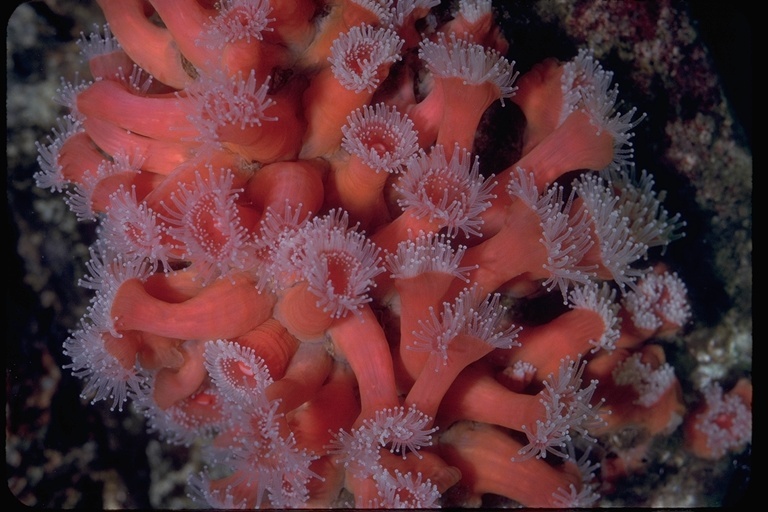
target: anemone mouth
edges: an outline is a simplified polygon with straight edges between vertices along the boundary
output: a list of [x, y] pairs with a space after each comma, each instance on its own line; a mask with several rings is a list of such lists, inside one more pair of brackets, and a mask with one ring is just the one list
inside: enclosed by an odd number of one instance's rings
[[169, 248], [164, 245], [165, 228], [158, 222], [156, 213], [143, 202], [137, 200], [135, 186], [128, 190], [122, 186], [111, 195], [106, 210], [107, 214], [104, 220], [104, 236], [110, 246], [117, 252], [134, 255], [139, 258], [146, 258], [168, 269]]
[[369, 65], [372, 61], [372, 58], [374, 51], [373, 45], [365, 41], [349, 51], [344, 55], [342, 60], [345, 67], [348, 71], [361, 77], [365, 71], [369, 69]]
[[398, 139], [392, 129], [382, 123], [377, 123], [368, 126], [358, 134], [359, 141], [373, 153], [380, 158], [384, 158], [390, 153], [395, 152]]
[[249, 143], [258, 137], [259, 131], [265, 123], [277, 121], [277, 117], [269, 115], [269, 110], [276, 102], [267, 95], [270, 91], [270, 78], [263, 81], [257, 79], [256, 72], [252, 70], [246, 77], [240, 72], [232, 79], [220, 73], [201, 76], [188, 90], [189, 98], [188, 119], [198, 127], [203, 135], [203, 142], [208, 142], [208, 138], [217, 142]]
[[373, 90], [381, 81], [386, 73], [386, 66], [387, 62], [377, 57], [375, 48], [372, 43], [366, 41], [351, 49], [341, 56], [341, 66], [344, 70], [340, 75], [340, 81], [345, 87], [354, 89], [356, 93], [365, 90]]
[[357, 273], [359, 264], [349, 253], [342, 252], [340, 253], [330, 253], [323, 256], [328, 277], [327, 282], [331, 290], [338, 291], [339, 295], [349, 296], [353, 292], [349, 277]]
[[199, 199], [184, 217], [191, 236], [210, 256], [215, 257], [221, 256], [227, 243], [227, 239], [223, 223], [217, 216], [217, 210], [221, 206], [213, 193], [209, 193], [199, 198]]
[[463, 204], [468, 195], [466, 185], [460, 182], [456, 177], [449, 174], [442, 169], [432, 167], [426, 172], [423, 179], [422, 184], [424, 196], [433, 207], [433, 214], [438, 215], [440, 210], [449, 210], [453, 207]]
[[150, 421], [150, 428], [163, 432], [169, 441], [185, 443], [201, 436], [210, 436], [221, 423], [221, 404], [217, 396], [210, 389], [202, 389], [185, 399], [175, 403], [163, 411], [155, 406], [150, 406], [146, 413]]
[[322, 308], [333, 318], [341, 318], [351, 311], [358, 314], [361, 307], [372, 300], [367, 293], [374, 284], [374, 278], [384, 270], [379, 255], [379, 250], [363, 233], [347, 227], [348, 217], [344, 211], [334, 211], [321, 218], [317, 218], [297, 235], [301, 246], [294, 255], [294, 266], [308, 283], [309, 290], [318, 297], [318, 307]]
[[362, 305], [370, 300], [367, 295], [367, 290], [370, 284], [364, 277], [364, 271], [356, 256], [344, 251], [326, 252], [319, 256], [320, 270], [310, 282], [310, 289], [319, 299], [318, 305], [322, 307], [330, 313], [332, 317], [343, 317], [350, 311], [357, 311]]
[[139, 248], [139, 252], [148, 252], [152, 250], [154, 240], [150, 238], [152, 236], [146, 231], [145, 226], [139, 225], [136, 221], [126, 220], [121, 225], [122, 231], [128, 243], [133, 246]]
[[401, 59], [399, 52], [404, 42], [394, 31], [367, 25], [353, 27], [349, 32], [341, 34], [332, 44], [330, 61], [332, 72], [342, 86], [358, 94], [364, 91], [373, 92], [387, 73], [391, 64]]
[[235, 269], [244, 270], [252, 261], [252, 253], [253, 239], [242, 224], [241, 213], [235, 201], [240, 191], [233, 188], [233, 176], [231, 171], [225, 170], [216, 171], [209, 167], [208, 178], [204, 179], [198, 171], [194, 183], [188, 186], [182, 185], [177, 192], [171, 194], [171, 205], [166, 205], [166, 215], [160, 215], [161, 219], [168, 223], [168, 234], [175, 239], [183, 253], [183, 257], [198, 266], [201, 278], [205, 283]]
[[225, 0], [219, 3], [221, 7], [219, 16], [213, 19], [209, 32], [202, 38], [202, 43], [211, 48], [215, 47], [217, 40], [216, 35], [222, 36], [227, 43], [242, 41], [250, 43], [252, 38], [260, 42], [263, 38], [263, 32], [274, 30], [268, 25], [275, 20], [268, 15], [273, 11], [269, 1], [259, 0], [250, 3]]
[[418, 138], [412, 121], [405, 115], [399, 113], [395, 107], [389, 107], [382, 103], [372, 106], [366, 106], [351, 113], [348, 117], [348, 123], [341, 128], [344, 135], [341, 147], [349, 153], [362, 159], [364, 163], [377, 172], [382, 170], [391, 173], [400, 173], [407, 163], [418, 152]]
[[443, 146], [437, 145], [430, 154], [422, 153], [414, 159], [407, 172], [402, 175], [394, 187], [403, 197], [397, 201], [402, 209], [411, 208], [415, 216], [426, 217], [448, 231], [449, 236], [455, 236], [461, 230], [467, 237], [480, 234], [478, 230], [483, 221], [478, 216], [490, 206], [491, 192], [494, 182], [479, 175], [479, 159], [473, 161], [469, 152], [463, 152], [456, 145], [449, 161], [446, 157]]
[[265, 363], [254, 351], [235, 342], [223, 340], [218, 340], [206, 346], [205, 355], [205, 366], [211, 376], [212, 381], [225, 398], [231, 401], [244, 400], [249, 403], [259, 404], [262, 397], [263, 390], [273, 382]]
[[244, 233], [237, 210], [233, 204], [223, 198], [216, 192], [209, 192], [200, 196], [183, 216], [182, 221], [183, 238], [190, 258], [204, 263], [213, 270], [213, 266], [223, 270], [228, 266], [239, 267], [243, 265], [245, 255], [242, 251], [245, 241], [243, 237]]

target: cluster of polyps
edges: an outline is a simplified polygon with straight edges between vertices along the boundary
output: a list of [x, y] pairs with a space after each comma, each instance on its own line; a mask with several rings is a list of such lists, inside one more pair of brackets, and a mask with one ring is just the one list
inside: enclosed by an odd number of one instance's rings
[[[494, 23], [490, 0], [462, 0], [447, 19], [437, 0], [99, 0], [109, 25], [80, 41], [94, 80], [63, 86], [60, 99], [71, 110], [40, 150], [38, 186], [67, 192], [67, 202], [81, 220], [99, 221], [99, 233], [82, 285], [96, 292], [80, 327], [63, 345], [74, 374], [86, 380], [84, 396], [120, 408], [130, 400], [147, 416], [149, 428], [172, 443], [204, 442], [207, 467], [189, 479], [195, 496], [212, 506], [328, 507], [350, 492], [355, 506], [432, 507], [450, 495], [453, 504], [476, 505], [484, 493], [499, 494], [526, 506], [580, 506], [598, 501], [601, 475], [588, 455], [598, 436], [630, 426], [661, 436], [677, 428], [685, 413], [675, 373], [652, 338], [681, 328], [690, 318], [685, 286], [675, 274], [645, 262], [649, 251], [680, 237], [681, 220], [667, 215], [650, 174], [633, 172], [631, 131], [643, 117], [617, 111], [618, 89], [611, 74], [585, 49], [568, 62], [546, 60], [520, 75], [504, 54], [515, 54]], [[512, 101], [525, 117], [521, 156], [493, 177], [473, 149], [482, 117], [492, 103]], [[701, 417], [718, 414], [716, 455], [748, 443], [751, 394], [742, 392], [714, 413], [701, 412], [690, 421], [701, 453], [708, 451]], [[548, 293], [562, 294], [564, 305], [541, 322], [513, 321], [508, 305]], [[727, 421], [727, 408], [740, 411], [739, 420]], [[710, 410], [722, 394], [708, 393]], [[557, 184], [568, 172], [573, 182]]]

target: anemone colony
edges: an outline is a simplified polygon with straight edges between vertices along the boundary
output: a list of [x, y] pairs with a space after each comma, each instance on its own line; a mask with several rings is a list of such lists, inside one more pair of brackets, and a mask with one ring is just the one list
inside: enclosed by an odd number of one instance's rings
[[[682, 329], [691, 317], [685, 283], [672, 271], [648, 259], [683, 235], [684, 220], [667, 212], [650, 173], [635, 170], [631, 138], [643, 115], [622, 107], [613, 75], [585, 48], [565, 62], [549, 59], [520, 74], [510, 58], [515, 52], [495, 23], [490, 0], [462, 0], [438, 17], [439, 0], [98, 0], [108, 23], [79, 41], [93, 79], [63, 85], [60, 100], [70, 110], [39, 148], [38, 186], [60, 192], [80, 220], [98, 222], [98, 237], [81, 284], [95, 293], [79, 328], [63, 343], [69, 370], [84, 380], [84, 396], [121, 409], [129, 402], [145, 415], [149, 429], [169, 443], [204, 445], [205, 468], [189, 478], [190, 493], [204, 505], [219, 507], [396, 507], [477, 506], [489, 492], [530, 508], [599, 505], [601, 489], [632, 472], [632, 460], [601, 460], [598, 438], [632, 427], [653, 438], [684, 429], [692, 453], [715, 459], [751, 441], [751, 383], [745, 380], [729, 391], [713, 385], [698, 411], [686, 411], [677, 379], [661, 345], [647, 342]], [[482, 122], [485, 111], [499, 102], [524, 114], [519, 155], [499, 173], [489, 173], [475, 151], [478, 139], [493, 134]], [[559, 306], [536, 322], [518, 313], [519, 305], [539, 303]]]

